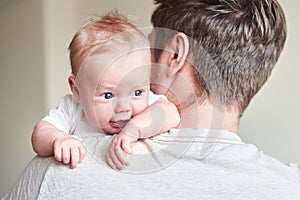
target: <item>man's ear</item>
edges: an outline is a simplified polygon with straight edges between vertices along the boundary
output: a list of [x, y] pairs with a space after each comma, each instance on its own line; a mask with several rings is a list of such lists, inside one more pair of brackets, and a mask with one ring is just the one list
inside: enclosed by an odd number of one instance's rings
[[189, 51], [189, 42], [188, 38], [184, 33], [180, 32], [179, 32], [171, 39], [170, 44], [171, 51], [174, 52], [169, 58], [169, 65], [171, 69], [169, 75], [172, 75], [179, 71], [184, 65], [187, 59]]
[[76, 87], [75, 80], [75, 76], [71, 75], [73, 76], [69, 76], [68, 79], [69, 86], [75, 99], [79, 104], [80, 101], [79, 91], [78, 88]]

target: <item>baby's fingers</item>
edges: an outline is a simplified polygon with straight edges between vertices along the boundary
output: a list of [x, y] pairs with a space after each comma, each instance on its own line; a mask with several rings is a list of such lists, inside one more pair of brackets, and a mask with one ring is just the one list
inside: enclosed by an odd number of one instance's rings
[[106, 160], [109, 166], [114, 169], [123, 169], [125, 167], [126, 163], [123, 163], [122, 152], [123, 152], [120, 147], [120, 145], [119, 138], [115, 137], [114, 137], [108, 149], [108, 152], [106, 154]]
[[109, 151], [108, 150], [105, 156], [107, 163], [112, 169], [116, 169], [116, 166], [112, 160], [111, 156]]
[[118, 146], [115, 146], [114, 150], [116, 157], [118, 160], [123, 166], [124, 168], [124, 166], [128, 166], [129, 163], [128, 162], [126, 154], [121, 148], [120, 145], [116, 145]]
[[114, 150], [114, 146], [112, 143], [106, 155], [106, 158], [107, 162], [112, 169], [122, 169], [123, 167], [122, 163], [118, 160]]
[[54, 151], [54, 156], [56, 160], [61, 162], [62, 160], [62, 149], [60, 148], [55, 148]]
[[80, 156], [80, 152], [78, 147], [73, 147], [75, 148], [71, 148], [71, 157], [70, 168], [74, 169], [75, 168], [76, 168], [79, 162]]
[[63, 147], [62, 150], [62, 162], [65, 164], [69, 164], [70, 162], [71, 149], [68, 147]]
[[110, 152], [110, 156], [117, 169], [121, 170], [122, 168], [123, 170], [124, 166], [122, 162], [120, 161], [123, 159], [120, 159], [120, 152], [123, 150], [121, 150], [119, 145], [115, 145], [113, 144], [110, 149], [109, 154]]
[[86, 157], [87, 153], [87, 152], [86, 148], [82, 145], [81, 145], [78, 147], [80, 155], [79, 158], [79, 162], [80, 164], [85, 157]]
[[82, 162], [82, 161], [85, 157], [87, 153], [86, 149], [79, 141], [78, 144], [73, 146], [72, 148], [71, 146], [71, 159], [70, 168], [76, 168], [78, 164]]
[[[133, 152], [132, 148], [133, 144], [134, 143], [132, 143], [128, 140], [124, 140], [121, 142], [121, 146], [124, 151], [129, 154], [132, 154]], [[127, 163], [127, 160], [126, 161]]]

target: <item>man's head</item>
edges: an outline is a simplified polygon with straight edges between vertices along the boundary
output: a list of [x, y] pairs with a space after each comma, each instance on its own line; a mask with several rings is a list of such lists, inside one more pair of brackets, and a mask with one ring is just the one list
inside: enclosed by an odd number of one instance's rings
[[90, 124], [106, 133], [119, 133], [131, 117], [137, 114], [143, 110], [148, 106], [148, 102], [150, 74], [150, 54], [148, 42], [144, 35], [125, 17], [116, 12], [112, 12], [102, 17], [97, 18], [92, 21], [79, 30], [74, 37], [70, 45], [70, 56], [73, 76], [69, 77], [69, 83], [72, 91], [77, 102], [81, 104], [86, 117]]
[[[189, 41], [189, 53], [194, 67], [192, 80], [194, 80], [194, 86], [200, 90], [199, 95], [205, 95], [211, 100], [214, 105], [238, 108], [240, 115], [242, 114], [252, 98], [258, 91], [266, 81], [279, 57], [284, 45], [286, 37], [286, 24], [284, 14], [282, 9], [276, 0], [255, 0], [251, 1], [245, 0], [177, 0], [173, 1], [163, 0], [156, 0], [157, 7], [152, 16], [152, 22], [154, 27], [160, 27], [166, 29], [156, 29], [155, 46], [157, 47], [163, 45], [162, 48], [171, 42], [176, 42], [179, 34], [185, 33]], [[154, 52], [155, 61], [159, 61], [163, 51], [159, 49]], [[174, 56], [180, 54], [175, 49]]]

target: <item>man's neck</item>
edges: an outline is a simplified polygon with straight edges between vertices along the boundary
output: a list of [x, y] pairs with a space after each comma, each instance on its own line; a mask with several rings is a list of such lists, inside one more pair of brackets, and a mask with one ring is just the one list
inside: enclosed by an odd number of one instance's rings
[[199, 123], [201, 128], [205, 128], [217, 130], [225, 130], [238, 134], [239, 114], [237, 110], [238, 109], [226, 107], [221, 108], [214, 105], [207, 99], [206, 100], [199, 104]]
[[192, 66], [189, 67], [184, 67], [179, 73], [182, 73], [168, 83], [164, 83], [166, 87], [153, 87], [154, 91], [155, 91], [159, 94], [164, 94], [177, 108], [181, 116], [181, 122], [178, 128], [193, 128], [197, 129], [202, 128], [220, 130], [226, 130], [238, 134], [239, 113], [237, 108], [229, 108], [225, 107], [224, 109], [219, 108], [215, 105], [212, 104], [209, 98], [201, 99], [195, 88], [194, 80], [189, 77], [193, 76], [192, 70]]
[[233, 133], [238, 133], [239, 115], [236, 109], [230, 108], [232, 109], [226, 108], [222, 109], [215, 106], [207, 99], [201, 102], [197, 101], [191, 102], [191, 98], [184, 98], [189, 101], [186, 101], [176, 105], [180, 105], [181, 123], [179, 128], [193, 128], [197, 129], [201, 128], [205, 129], [222, 130], [226, 130]]

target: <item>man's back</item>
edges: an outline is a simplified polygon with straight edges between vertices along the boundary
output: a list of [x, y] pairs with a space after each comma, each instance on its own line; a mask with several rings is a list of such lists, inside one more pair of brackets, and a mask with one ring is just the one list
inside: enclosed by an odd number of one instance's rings
[[[299, 166], [292, 166], [284, 164], [275, 159], [265, 155], [254, 146], [243, 143], [237, 135], [224, 131], [216, 131], [184, 129], [180, 131], [173, 130], [169, 133], [163, 134], [140, 143], [134, 148], [135, 154], [129, 156], [130, 166], [122, 171], [114, 171], [105, 164], [104, 154], [112, 136], [98, 135], [83, 136], [83, 142], [87, 146], [89, 153], [83, 162], [77, 168], [72, 170], [51, 158], [44, 158], [36, 157], [31, 163], [12, 190], [11, 199], [35, 198], [40, 199], [156, 199], [264, 199], [300, 199], [300, 173]], [[29, 177], [25, 175], [38, 166], [39, 171]]]

